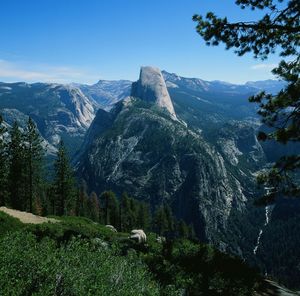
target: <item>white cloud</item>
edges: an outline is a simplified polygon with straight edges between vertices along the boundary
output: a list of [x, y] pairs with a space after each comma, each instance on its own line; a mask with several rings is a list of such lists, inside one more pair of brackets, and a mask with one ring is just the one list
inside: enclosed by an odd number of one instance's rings
[[262, 64], [258, 64], [251, 66], [252, 71], [253, 70], [260, 70], [269, 71], [276, 67], [278, 65], [276, 64], [272, 64], [260, 63]]
[[61, 66], [53, 66], [47, 65], [22, 63], [12, 62], [6, 60], [0, 59], [0, 81], [9, 81], [42, 82], [70, 83], [72, 82], [89, 83], [95, 83], [99, 79], [99, 75], [92, 74], [84, 70], [73, 67]]

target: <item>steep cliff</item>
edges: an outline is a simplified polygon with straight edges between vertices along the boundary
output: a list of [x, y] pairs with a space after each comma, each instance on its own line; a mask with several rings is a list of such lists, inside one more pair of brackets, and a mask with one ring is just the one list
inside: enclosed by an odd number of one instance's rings
[[141, 68], [139, 81], [133, 83], [132, 87], [131, 96], [139, 98], [147, 102], [151, 102], [155, 104], [159, 107], [167, 110], [173, 119], [177, 119], [174, 109], [173, 104], [169, 95], [166, 84], [161, 72], [158, 68], [146, 66]]
[[[0, 113], [4, 115], [4, 119], [9, 124], [16, 120], [20, 122], [21, 126], [26, 124], [27, 119], [23, 120], [29, 116], [36, 122], [39, 131], [43, 138], [49, 143], [48, 147], [54, 148], [62, 138], [71, 151], [75, 152], [82, 142], [86, 131], [94, 118], [98, 105], [86, 97], [79, 88], [69, 85], [42, 83], [26, 84], [28, 83], [0, 83]], [[54, 152], [52, 149], [47, 152]], [[17, 115], [22, 113], [22, 116]]]
[[[222, 135], [216, 134], [219, 144], [211, 145], [196, 128], [188, 127], [176, 116], [171, 99], [165, 87], [165, 83], [158, 69], [146, 67], [142, 68], [139, 81], [132, 86], [132, 96], [119, 103], [109, 112], [99, 111], [87, 134], [80, 158], [77, 162], [78, 175], [86, 180], [91, 190], [98, 192], [111, 189], [119, 193], [126, 192], [138, 199], [150, 202], [152, 209], [165, 202], [171, 205], [177, 217], [182, 218], [188, 223], [193, 224], [199, 237], [215, 243], [225, 250], [228, 245], [225, 234], [228, 230], [228, 222], [233, 212], [242, 214], [246, 209], [248, 198], [252, 199], [253, 195], [248, 186], [254, 182], [254, 177], [246, 182], [243, 181], [243, 171], [234, 169], [241, 154], [236, 146], [239, 139], [225, 137], [227, 142], [222, 142]], [[253, 130], [248, 137], [254, 136]], [[251, 165], [249, 170], [254, 169]]]

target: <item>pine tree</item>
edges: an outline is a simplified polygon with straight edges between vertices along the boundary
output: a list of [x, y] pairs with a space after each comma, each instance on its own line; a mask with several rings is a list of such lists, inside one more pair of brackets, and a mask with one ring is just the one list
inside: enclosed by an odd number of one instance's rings
[[131, 231], [133, 228], [137, 228], [138, 211], [139, 209], [139, 202], [133, 198], [129, 198], [130, 203], [131, 221]]
[[130, 231], [135, 228], [141, 228], [145, 230], [150, 229], [151, 223], [151, 217], [149, 205], [146, 203], [137, 201], [133, 198], [130, 198], [126, 192], [124, 192], [121, 197], [120, 204], [120, 215], [119, 213], [120, 229], [122, 231]]
[[82, 181], [80, 187], [77, 191], [76, 204], [75, 212], [76, 216], [83, 216], [87, 217], [89, 216], [88, 209], [88, 200], [87, 189], [87, 185], [85, 181]]
[[[237, 55], [242, 56], [247, 53], [253, 53], [255, 58], [267, 59], [270, 54], [279, 53], [282, 59], [278, 66], [271, 71], [279, 78], [286, 82], [286, 86], [276, 95], [268, 94], [264, 92], [254, 96], [249, 101], [259, 103], [259, 109], [258, 113], [261, 117], [263, 123], [268, 127], [270, 132], [261, 132], [257, 135], [260, 141], [275, 140], [281, 143], [299, 143], [300, 139], [300, 50], [300, 4], [299, 0], [280, 1], [270, 0], [261, 1], [257, 0], [235, 0], [236, 4], [244, 9], [249, 7], [253, 10], [261, 10], [265, 12], [262, 18], [254, 21], [238, 22], [229, 22], [226, 17], [222, 18], [218, 17], [212, 12], [207, 13], [206, 18], [196, 14], [192, 19], [197, 22], [197, 32], [201, 35], [208, 45], [216, 46], [223, 42], [227, 49], [234, 48]], [[278, 196], [300, 196], [299, 174], [300, 166], [300, 152], [293, 155], [286, 155], [277, 160], [272, 168], [258, 177], [258, 182], [266, 187], [271, 188], [264, 197], [265, 202], [273, 201]]]
[[104, 222], [106, 225], [108, 224], [112, 225], [116, 227], [119, 226], [119, 206], [114, 192], [110, 191], [106, 191], [101, 194], [100, 199], [102, 202], [104, 210]]
[[167, 204], [165, 204], [164, 207], [165, 214], [167, 222], [167, 230], [170, 236], [174, 233], [175, 229], [175, 221], [171, 207]]
[[191, 240], [197, 240], [197, 238], [195, 230], [193, 224], [189, 224], [188, 229], [189, 236], [187, 237]]
[[53, 215], [57, 214], [56, 213], [56, 194], [54, 186], [54, 184], [50, 184], [46, 189], [46, 197], [44, 207], [45, 213]]
[[157, 208], [154, 218], [153, 223], [154, 224], [153, 227], [156, 233], [157, 233], [160, 235], [165, 235], [168, 230], [168, 221], [166, 215], [165, 209], [163, 205], [161, 205], [161, 206]]
[[100, 207], [98, 197], [96, 193], [94, 192], [92, 192], [88, 200], [89, 216], [90, 219], [96, 222], [99, 222], [100, 214]]
[[54, 165], [55, 171], [54, 185], [55, 198], [56, 214], [61, 216], [70, 213], [74, 210], [75, 206], [75, 196], [76, 192], [74, 182], [74, 174], [69, 162], [68, 156], [63, 141], [60, 141], [59, 148], [58, 147], [57, 157]]
[[25, 155], [26, 175], [28, 182], [27, 181], [28, 187], [28, 191], [29, 211], [32, 212], [33, 210], [33, 203], [35, 198], [39, 198], [39, 202], [41, 207], [41, 198], [37, 195], [41, 194], [42, 174], [42, 163], [44, 152], [42, 145], [41, 146], [42, 141], [40, 137], [35, 124], [31, 118], [29, 117], [26, 129], [24, 134], [25, 148]]
[[131, 216], [130, 201], [128, 196], [126, 192], [124, 192], [121, 197], [120, 206], [120, 215], [119, 219], [120, 223], [120, 230], [123, 231], [130, 231], [131, 225], [132, 224], [131, 219], [132, 221]]
[[188, 238], [189, 236], [189, 229], [185, 222], [181, 219], [178, 223], [177, 228], [178, 236], [181, 238]]
[[8, 148], [4, 138], [4, 135], [7, 131], [3, 124], [3, 119], [1, 115], [0, 116], [0, 165], [0, 206], [4, 205], [7, 201], [7, 185], [8, 179], [7, 181], [8, 173], [8, 163], [7, 158], [8, 160], [7, 148]]
[[9, 153], [9, 175], [8, 179], [9, 181], [9, 188], [10, 205], [15, 209], [22, 210], [26, 210], [26, 191], [24, 165], [25, 167], [24, 159], [25, 153], [23, 136], [20, 130], [17, 122], [14, 122], [13, 126], [10, 132]]
[[142, 202], [138, 204], [137, 222], [137, 226], [142, 229], [147, 231], [148, 230], [150, 229], [151, 221], [151, 217], [149, 204]]
[[45, 212], [42, 202], [41, 198], [38, 195], [34, 200], [34, 210], [35, 214], [41, 216], [45, 214]]

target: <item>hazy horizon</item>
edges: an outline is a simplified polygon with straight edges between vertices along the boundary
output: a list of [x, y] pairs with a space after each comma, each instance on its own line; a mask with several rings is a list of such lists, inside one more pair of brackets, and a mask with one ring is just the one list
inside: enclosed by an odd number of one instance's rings
[[[93, 81], [95, 82], [86, 83], [82, 83], [74, 81], [66, 82], [46, 81], [27, 81], [23, 80], [9, 81], [0, 80], [0, 83], [6, 83], [10, 84], [17, 83], [23, 83], [32, 84], [39, 83], [60, 84], [70, 85], [73, 84], [93, 85], [101, 81], [127, 81], [134, 82], [138, 80], [138, 75], [135, 80], [125, 79], [106, 79], [104, 78]], [[214, 79], [216, 80], [207, 80], [203, 79], [200, 77], [190, 77], [184, 76], [179, 73], [174, 73], [167, 71], [169, 70], [161, 69], [162, 72], [166, 72], [170, 74], [174, 74], [180, 76], [181, 78], [192, 79], [198, 79], [202, 80], [206, 82], [215, 82], [226, 83], [236, 85], [244, 85], [247, 83], [271, 80], [274, 81], [279, 81], [276, 77], [266, 78], [268, 79], [256, 80], [251, 80], [240, 83], [229, 82], [229, 81]], [[154, 65], [142, 65], [144, 66], [157, 67]], [[139, 76], [139, 68], [137, 72]]]

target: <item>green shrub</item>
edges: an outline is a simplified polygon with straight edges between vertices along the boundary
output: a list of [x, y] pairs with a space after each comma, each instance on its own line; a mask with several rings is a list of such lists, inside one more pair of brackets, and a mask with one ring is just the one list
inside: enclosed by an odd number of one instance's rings
[[172, 286], [179, 290], [184, 289], [190, 295], [235, 295], [240, 296], [245, 295], [253, 295], [255, 289], [258, 288], [261, 279], [257, 272], [249, 267], [239, 259], [220, 252], [209, 245], [195, 243], [184, 239], [166, 242], [161, 250], [155, 253], [150, 252], [143, 257], [145, 261], [156, 278], [165, 289], [167, 289]]
[[68, 242], [72, 237], [90, 238], [94, 238], [99, 237], [104, 239], [108, 241], [112, 241], [116, 238], [117, 234], [113, 232], [109, 229], [102, 225], [94, 222], [89, 219], [81, 217], [69, 217], [55, 217], [55, 219], [59, 220], [59, 223], [46, 223], [34, 225], [29, 225], [25, 228], [28, 232], [32, 233], [40, 240], [43, 238], [48, 237], [54, 240], [59, 244]]
[[45, 238], [38, 242], [33, 234], [22, 232], [16, 232], [7, 235], [0, 239], [0, 287], [1, 295], [18, 295], [22, 296], [31, 295], [69, 295], [67, 296], [77, 295], [159, 295], [159, 289], [156, 283], [152, 281], [148, 271], [135, 254], [129, 254], [125, 257], [120, 256], [111, 249], [99, 244], [93, 244], [88, 240], [72, 238], [66, 245], [57, 248], [55, 241]]
[[17, 219], [1, 211], [0, 212], [0, 237], [7, 233], [8, 232], [10, 232], [21, 229], [24, 225], [23, 223], [22, 223]]
[[162, 243], [156, 242], [156, 235], [152, 233], [147, 233], [147, 244], [140, 244], [128, 239], [129, 233], [115, 233], [103, 226], [88, 219], [79, 217], [54, 217], [61, 221], [57, 223], [47, 223], [36, 225], [25, 225], [0, 211], [0, 295], [25, 295], [61, 295], [155, 295], [172, 296], [188, 294], [189, 295], [252, 295], [254, 290], [261, 283], [257, 272], [249, 267], [239, 259], [231, 257], [218, 251], [211, 246], [184, 239], [179, 239]]

